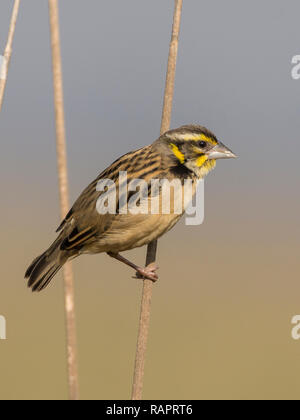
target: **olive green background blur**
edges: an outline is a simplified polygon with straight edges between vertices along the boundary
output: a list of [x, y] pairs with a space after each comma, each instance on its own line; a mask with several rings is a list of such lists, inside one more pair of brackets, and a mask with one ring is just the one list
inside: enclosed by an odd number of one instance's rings
[[[245, 2], [237, 0], [190, 0], [184, 1], [172, 128], [187, 123], [199, 123], [207, 126], [240, 157], [235, 161], [221, 161], [206, 182], [205, 223], [198, 227], [188, 227], [181, 223], [159, 242], [160, 281], [154, 287], [151, 326], [145, 376], [144, 399], [298, 399], [300, 395], [300, 343], [291, 339], [291, 318], [300, 312], [299, 257], [299, 154], [300, 83], [291, 79], [291, 57], [300, 53], [299, 2], [272, 0]], [[7, 318], [7, 341], [0, 341], [0, 399], [66, 399], [67, 390], [62, 279], [60, 274], [43, 294], [33, 295], [27, 289], [23, 278], [25, 270], [33, 258], [47, 247], [54, 238], [59, 219], [47, 0], [25, 0], [21, 5], [3, 111], [0, 117], [1, 154], [0, 158], [1, 224], [0, 313]], [[152, 142], [158, 136], [174, 1], [96, 1], [60, 0], [61, 31], [70, 188], [72, 201], [94, 177], [120, 155]], [[86, 399], [130, 399], [142, 284], [131, 278], [133, 271], [103, 255], [82, 257], [74, 262], [81, 398]], [[3, 0], [0, 5], [0, 49], [4, 51], [12, 2]], [[144, 263], [145, 248], [128, 253], [139, 265]]]

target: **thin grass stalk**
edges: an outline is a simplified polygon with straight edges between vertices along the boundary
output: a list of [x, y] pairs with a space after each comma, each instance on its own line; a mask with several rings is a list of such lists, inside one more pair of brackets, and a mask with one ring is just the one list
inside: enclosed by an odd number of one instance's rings
[[[145, 364], [146, 353], [148, 337], [150, 321], [150, 315], [153, 286], [152, 280], [143, 279], [143, 286], [139, 328], [136, 354], [132, 393], [132, 400], [141, 400], [143, 391], [143, 383]], [[161, 134], [167, 131], [170, 128], [172, 108], [174, 93], [176, 66], [178, 50], [178, 46], [183, 0], [175, 0], [175, 5], [173, 21], [172, 34], [169, 51], [168, 63], [165, 88], [161, 127]], [[146, 266], [156, 261], [157, 247], [157, 241], [153, 241], [148, 246], [146, 260]]]
[[15, 31], [16, 25], [19, 9], [20, 4], [20, 0], [15, 0], [11, 17], [7, 42], [4, 52], [4, 61], [3, 66], [0, 70], [0, 113], [2, 108], [7, 79], [8, 69], [12, 53], [12, 48]]
[[[58, 172], [60, 201], [61, 217], [64, 218], [69, 209], [69, 198], [67, 168], [66, 138], [65, 127], [63, 89], [60, 43], [58, 2], [55, 0], [49, 0], [49, 13], [51, 38], [54, 99], [56, 127], [57, 168]], [[65, 307], [66, 327], [67, 351], [68, 377], [69, 393], [70, 400], [79, 400], [79, 386], [77, 362], [76, 330], [75, 321], [74, 289], [73, 272], [71, 263], [66, 263], [63, 270], [64, 284]]]

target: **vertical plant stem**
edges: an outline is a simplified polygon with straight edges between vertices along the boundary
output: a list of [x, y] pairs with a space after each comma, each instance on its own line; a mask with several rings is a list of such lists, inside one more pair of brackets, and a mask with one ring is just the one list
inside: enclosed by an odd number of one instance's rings
[[[153, 282], [146, 279], [143, 282], [143, 287], [141, 308], [138, 338], [134, 373], [132, 393], [132, 400], [141, 400], [142, 398], [144, 373], [147, 344], [149, 329], [151, 304], [153, 288]], [[172, 35], [169, 51], [168, 64], [164, 97], [161, 127], [161, 134], [168, 130], [170, 126], [173, 100], [178, 47], [178, 43], [180, 28], [181, 16], [183, 0], [175, 0], [175, 7], [173, 20]], [[146, 261], [146, 266], [155, 262], [157, 250], [157, 241], [153, 241], [148, 245]]]
[[3, 103], [4, 96], [7, 78], [8, 69], [12, 53], [12, 47], [17, 19], [20, 5], [20, 0], [15, 0], [12, 13], [10, 24], [8, 37], [6, 47], [4, 53], [4, 60], [2, 68], [0, 70], [0, 111], [1, 111]]
[[[65, 125], [62, 73], [59, 27], [58, 4], [57, 0], [49, 0], [49, 6], [50, 28], [51, 36], [52, 58], [53, 81], [56, 129], [57, 164], [59, 183], [60, 204], [61, 210], [61, 217], [64, 218], [69, 209], [69, 195], [68, 188], [67, 163]], [[71, 263], [66, 263], [63, 270], [64, 282], [65, 306], [66, 325], [67, 347], [68, 378], [69, 390], [69, 396], [71, 400], [79, 400], [79, 388], [77, 364], [76, 332], [75, 321], [74, 289], [73, 274]]]

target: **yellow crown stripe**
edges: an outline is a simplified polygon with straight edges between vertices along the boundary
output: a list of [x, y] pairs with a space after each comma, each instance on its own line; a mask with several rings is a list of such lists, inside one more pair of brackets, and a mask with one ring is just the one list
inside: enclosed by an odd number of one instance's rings
[[214, 145], [218, 144], [216, 143], [218, 142], [214, 139], [210, 137], [203, 134], [202, 133], [199, 140], [202, 140], [210, 143]]
[[178, 139], [186, 141], [200, 141], [200, 140], [208, 142], [214, 145], [218, 144], [216, 143], [218, 142], [214, 139], [204, 134], [194, 134], [188, 133], [190, 134], [183, 134], [178, 136], [177, 135]]
[[171, 143], [170, 145], [172, 149], [172, 151], [173, 153], [180, 162], [181, 163], [183, 164], [185, 161], [185, 157], [184, 155], [175, 144]]

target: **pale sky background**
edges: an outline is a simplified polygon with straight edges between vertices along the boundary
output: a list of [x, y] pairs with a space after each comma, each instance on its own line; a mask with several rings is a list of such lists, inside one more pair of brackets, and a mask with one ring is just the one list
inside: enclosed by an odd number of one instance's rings
[[[290, 340], [291, 318], [300, 311], [299, 262], [299, 154], [300, 81], [291, 79], [291, 58], [300, 52], [299, 1], [186, 0], [183, 7], [172, 128], [192, 122], [205, 125], [239, 156], [239, 160], [220, 162], [206, 181], [206, 215], [204, 225], [196, 228], [179, 226], [161, 241], [159, 251], [162, 281], [155, 292], [144, 398], [300, 398], [300, 343]], [[48, 1], [26, 0], [21, 3], [4, 105], [0, 120], [0, 178], [2, 231], [0, 285], [0, 314], [7, 316], [9, 339], [0, 346], [0, 398], [65, 398], [66, 392], [61, 278], [57, 277], [50, 290], [34, 298], [24, 287], [23, 272], [32, 259], [50, 244], [59, 221], [48, 12]], [[172, 0], [131, 1], [60, 0], [60, 14], [69, 174], [72, 201], [94, 177], [120, 155], [150, 143], [158, 136], [173, 8]], [[77, 311], [82, 392], [83, 398], [129, 398], [132, 373], [140, 291], [127, 269], [103, 256], [82, 258], [75, 263]], [[0, 50], [4, 51], [12, 0], [2, 0], [0, 7]], [[145, 249], [130, 254], [142, 263]]]

